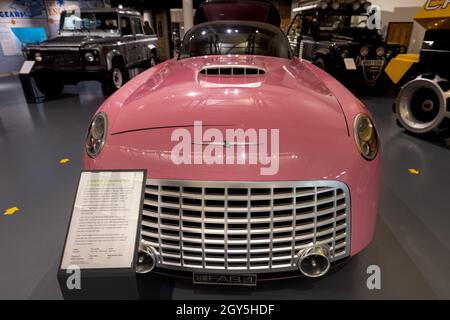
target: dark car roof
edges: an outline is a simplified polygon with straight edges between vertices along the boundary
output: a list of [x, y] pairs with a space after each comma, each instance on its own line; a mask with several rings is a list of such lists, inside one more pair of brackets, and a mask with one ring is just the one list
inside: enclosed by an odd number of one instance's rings
[[202, 3], [196, 11], [194, 18], [194, 24], [198, 24], [211, 21], [229, 20], [242, 21], [254, 21], [267, 23], [279, 27], [281, 22], [280, 15], [276, 7], [271, 2], [264, 0], [210, 0]]

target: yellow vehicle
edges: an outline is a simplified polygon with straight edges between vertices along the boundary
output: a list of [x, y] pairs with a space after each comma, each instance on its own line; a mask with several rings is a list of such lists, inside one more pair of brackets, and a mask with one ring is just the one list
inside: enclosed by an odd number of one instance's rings
[[397, 96], [394, 108], [399, 125], [412, 133], [421, 134], [432, 132], [438, 132], [450, 128], [450, 0], [427, 0], [414, 19], [427, 29], [420, 54], [409, 54], [399, 55], [391, 61], [387, 67], [386, 72], [393, 82], [401, 88]]

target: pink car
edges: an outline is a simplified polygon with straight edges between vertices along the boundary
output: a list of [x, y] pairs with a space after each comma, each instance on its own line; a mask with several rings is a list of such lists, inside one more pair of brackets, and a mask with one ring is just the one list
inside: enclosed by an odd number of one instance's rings
[[292, 57], [288, 40], [279, 28], [269, 24], [237, 21], [221, 21], [199, 24], [186, 33], [178, 58], [160, 64], [137, 76], [105, 102], [94, 117], [87, 135], [84, 165], [85, 170], [148, 169], [148, 177], [143, 211], [140, 254], [138, 270], [142, 272], [157, 271], [166, 273], [185, 272], [194, 274], [194, 282], [219, 282], [255, 283], [256, 276], [273, 278], [281, 274], [317, 277], [325, 275], [332, 265], [357, 254], [371, 242], [376, 221], [380, 180], [380, 158], [378, 137], [370, 115], [365, 106], [331, 76], [309, 63]]

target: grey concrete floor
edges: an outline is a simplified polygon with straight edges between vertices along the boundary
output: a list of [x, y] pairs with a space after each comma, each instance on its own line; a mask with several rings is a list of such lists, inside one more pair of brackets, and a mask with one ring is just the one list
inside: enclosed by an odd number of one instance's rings
[[[405, 133], [395, 125], [391, 111], [392, 95], [377, 93], [361, 97], [375, 117], [383, 146], [383, 170], [380, 209], [375, 238], [367, 250], [355, 257], [338, 270], [319, 280], [300, 278], [259, 284], [257, 288], [241, 288], [194, 286], [190, 281], [154, 275], [148, 278], [148, 297], [153, 298], [198, 299], [333, 299], [450, 299], [450, 146], [446, 141], [418, 139]], [[56, 278], [56, 274], [78, 179], [82, 164], [82, 148], [86, 127], [93, 114], [104, 99], [98, 84], [93, 81], [66, 88], [62, 98], [37, 105], [27, 105], [17, 77], [0, 78], [0, 299], [62, 299]], [[381, 267], [382, 290], [369, 290], [366, 285], [367, 269], [371, 264]], [[17, 206], [20, 210], [11, 216], [3, 216], [4, 209]], [[407, 170], [412, 168], [420, 171], [420, 175], [413, 175]], [[71, 161], [63, 166], [58, 162], [65, 157]]]

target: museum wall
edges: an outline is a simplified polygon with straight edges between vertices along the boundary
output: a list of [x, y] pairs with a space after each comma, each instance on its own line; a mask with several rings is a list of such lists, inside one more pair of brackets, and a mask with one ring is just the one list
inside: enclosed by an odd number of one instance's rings
[[[384, 36], [387, 34], [388, 27], [390, 22], [408, 22], [413, 21], [413, 19], [419, 9], [426, 2], [423, 0], [371, 0], [372, 3], [380, 6], [382, 10], [382, 32]], [[418, 53], [421, 49], [423, 38], [425, 33], [425, 29], [414, 21], [414, 25], [409, 48], [409, 53]]]

